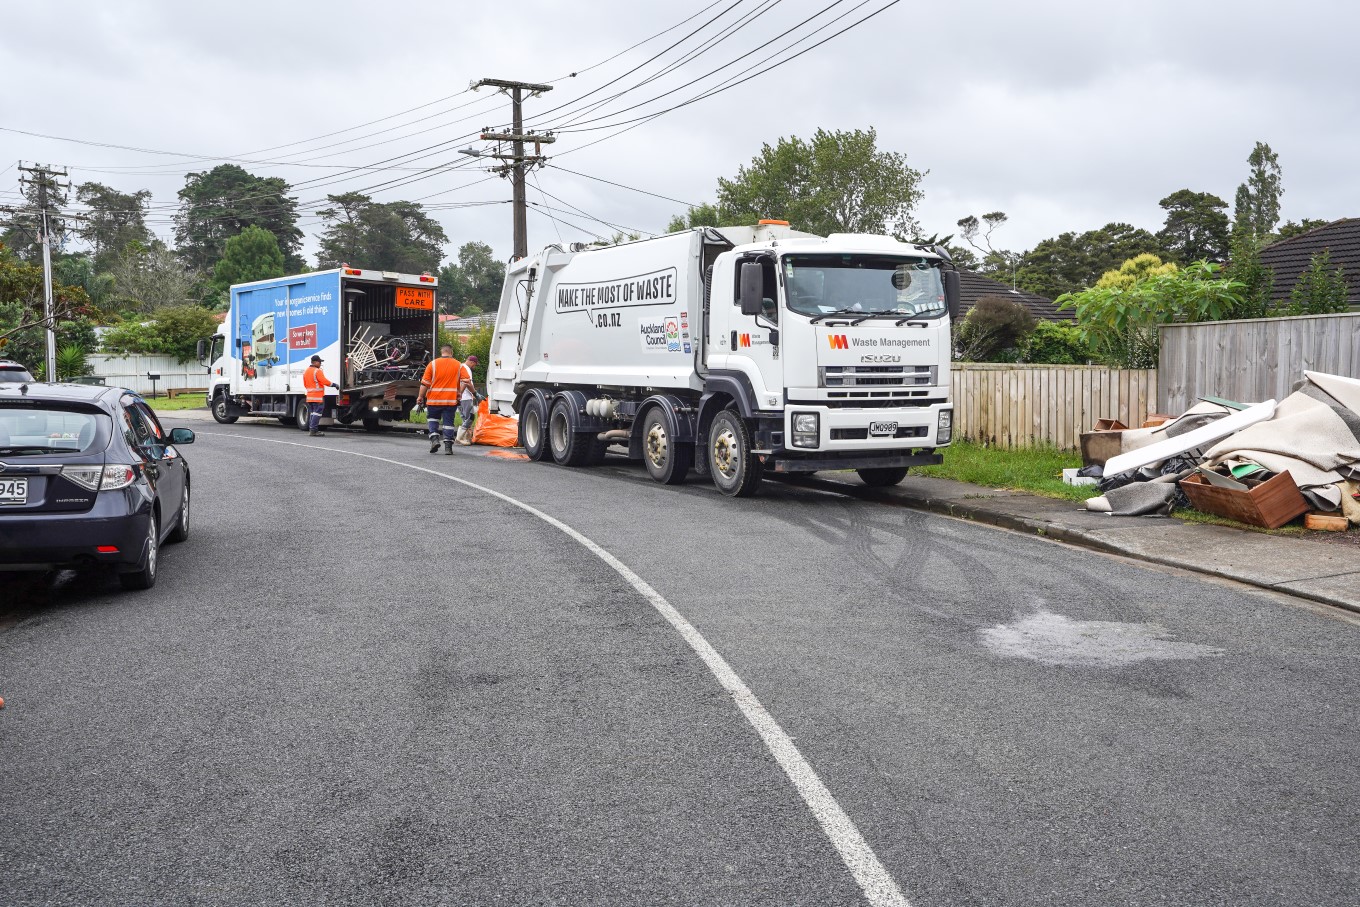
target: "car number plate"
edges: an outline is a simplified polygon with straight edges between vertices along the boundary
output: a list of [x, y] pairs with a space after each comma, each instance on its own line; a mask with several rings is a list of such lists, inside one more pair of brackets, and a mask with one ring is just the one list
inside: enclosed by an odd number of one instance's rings
[[878, 421], [876, 422], [871, 422], [869, 428], [869, 434], [872, 436], [891, 436], [895, 435], [898, 429], [898, 423], [894, 421], [892, 422]]
[[0, 479], [0, 505], [22, 505], [27, 502], [28, 486], [28, 479]]

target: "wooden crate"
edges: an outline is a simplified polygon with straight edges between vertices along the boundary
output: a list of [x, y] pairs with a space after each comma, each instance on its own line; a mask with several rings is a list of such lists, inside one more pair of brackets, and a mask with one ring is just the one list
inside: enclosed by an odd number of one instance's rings
[[1191, 475], [1179, 483], [1196, 509], [1251, 525], [1272, 529], [1278, 528], [1310, 510], [1310, 506], [1299, 491], [1287, 470], [1245, 492], [1215, 487], [1199, 475]]

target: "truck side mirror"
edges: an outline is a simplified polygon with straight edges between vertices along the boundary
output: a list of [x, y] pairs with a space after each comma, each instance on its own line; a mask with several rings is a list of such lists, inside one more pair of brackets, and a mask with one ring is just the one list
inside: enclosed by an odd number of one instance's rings
[[204, 367], [208, 367], [209, 363], [206, 362], [205, 352], [206, 340], [201, 339], [197, 342], [196, 351], [197, 359], [200, 365]]
[[951, 320], [957, 321], [960, 317], [961, 297], [961, 287], [959, 271], [948, 270], [943, 273], [945, 296], [948, 310]]
[[741, 264], [740, 275], [740, 289], [739, 296], [740, 308], [743, 315], [752, 316], [758, 315], [762, 312], [763, 281], [762, 265], [758, 262], [745, 262]]

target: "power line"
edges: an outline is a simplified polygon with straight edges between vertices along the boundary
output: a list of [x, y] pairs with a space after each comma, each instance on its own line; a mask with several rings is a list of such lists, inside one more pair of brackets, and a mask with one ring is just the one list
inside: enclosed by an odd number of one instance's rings
[[548, 165], [560, 171], [637, 192], [643, 194], [684, 205], [691, 208], [698, 207], [698, 204], [677, 199], [609, 180], [597, 177], [560, 166], [550, 161]]

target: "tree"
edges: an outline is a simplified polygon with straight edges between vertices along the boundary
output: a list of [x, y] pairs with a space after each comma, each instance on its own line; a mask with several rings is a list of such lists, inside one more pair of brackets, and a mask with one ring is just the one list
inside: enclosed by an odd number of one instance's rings
[[1073, 325], [1044, 320], [1039, 322], [1020, 344], [1022, 359], [1025, 363], [1040, 364], [1086, 364], [1095, 356], [1080, 329]]
[[1234, 229], [1247, 231], [1260, 240], [1272, 232], [1280, 218], [1280, 198], [1283, 193], [1282, 173], [1277, 156], [1266, 143], [1257, 142], [1247, 160], [1252, 170], [1246, 182], [1240, 185], [1236, 191], [1234, 210]]
[[1035, 327], [1036, 319], [1023, 305], [1002, 296], [982, 296], [971, 308], [957, 329], [956, 342], [960, 358], [967, 361], [1014, 361], [1020, 356], [1016, 348]]
[[1327, 225], [1330, 221], [1319, 219], [1304, 218], [1298, 224], [1291, 220], [1280, 225], [1276, 232], [1274, 242], [1282, 241], [1308, 232], [1319, 227]]
[[188, 267], [195, 271], [210, 272], [222, 256], [226, 240], [253, 225], [262, 227], [274, 235], [292, 270], [301, 270], [303, 264], [298, 254], [303, 236], [296, 224], [298, 216], [296, 199], [288, 196], [289, 184], [280, 177], [256, 177], [235, 164], [224, 164], [204, 173], [188, 173], [184, 188], [179, 191], [181, 206], [175, 218], [177, 250]]
[[130, 194], [122, 193], [96, 182], [86, 182], [77, 187], [76, 196], [89, 210], [77, 230], [78, 235], [91, 245], [94, 258], [94, 267], [97, 272], [107, 271], [115, 257], [131, 242], [148, 244], [152, 238], [145, 224], [145, 217], [152, 193], [146, 189]]
[[506, 281], [506, 266], [504, 261], [496, 261], [495, 253], [485, 242], [464, 242], [458, 249], [458, 261], [447, 264], [439, 272], [439, 309], [448, 313], [463, 313], [471, 307], [479, 314], [485, 311], [495, 311], [500, 305], [500, 289]]
[[376, 203], [367, 195], [351, 192], [327, 197], [334, 206], [317, 212], [327, 226], [321, 237], [318, 261], [322, 268], [335, 267], [346, 261], [358, 267], [407, 273], [433, 273], [438, 270], [443, 248], [448, 239], [441, 225], [427, 215], [421, 205], [407, 201]]
[[667, 226], [666, 232], [671, 233], [699, 227], [714, 227], [739, 225], [741, 221], [725, 219], [716, 204], [704, 203], [696, 207], [689, 208], [684, 215], [673, 216]]
[[1162, 199], [1158, 204], [1167, 212], [1162, 230], [1156, 236], [1172, 261], [1184, 264], [1198, 260], [1223, 261], [1229, 253], [1231, 233], [1226, 211], [1227, 203], [1211, 193], [1180, 189]]
[[1348, 296], [1349, 292], [1343, 269], [1331, 267], [1329, 250], [1324, 250], [1311, 256], [1309, 268], [1301, 274], [1291, 292], [1291, 302], [1288, 313], [1294, 315], [1334, 314], [1347, 312], [1349, 308]]
[[[995, 248], [990, 239], [994, 231], [1007, 223], [1008, 217], [1004, 212], [996, 211], [982, 215], [981, 219], [971, 214], [957, 221], [957, 225], [963, 238], [982, 258], [978, 259], [973, 256], [974, 265], [971, 269], [985, 276], [1014, 283], [1015, 272], [1022, 257], [1011, 251]], [[958, 267], [965, 267], [956, 260]]]
[[1147, 278], [1176, 272], [1179, 268], [1173, 263], [1163, 263], [1159, 257], [1150, 253], [1143, 253], [1123, 262], [1118, 269], [1107, 271], [1095, 284], [1095, 288], [1118, 287], [1127, 287]]
[[225, 242], [223, 255], [213, 270], [213, 286], [219, 293], [228, 291], [230, 285], [283, 276], [286, 272], [284, 256], [273, 234], [261, 227], [252, 225]]
[[1040, 242], [1034, 249], [1024, 254], [1016, 275], [1016, 283], [1019, 288], [1051, 299], [1092, 286], [1104, 272], [1118, 267], [1124, 261], [1142, 253], [1156, 253], [1161, 250], [1157, 239], [1147, 231], [1124, 223], [1110, 223], [1099, 229], [1079, 234], [1068, 232]]
[[146, 354], [175, 356], [181, 363], [195, 359], [198, 340], [216, 333], [217, 323], [215, 316], [205, 308], [195, 305], [178, 305], [157, 309], [150, 322], [127, 322], [112, 329], [104, 336], [104, 346], [107, 351], [115, 353]]
[[111, 269], [115, 284], [115, 303], [123, 309], [139, 312], [149, 312], [159, 308], [184, 304], [194, 298], [200, 275], [186, 267], [184, 263], [158, 239], [149, 244], [131, 243], [116, 260]]
[[1234, 313], [1237, 318], [1261, 318], [1271, 314], [1274, 307], [1273, 295], [1274, 271], [1263, 264], [1260, 257], [1260, 240], [1248, 231], [1237, 230], [1232, 236], [1230, 261], [1225, 273], [1227, 277], [1241, 285], [1239, 292], [1240, 300]]
[[[43, 294], [43, 273], [40, 265], [23, 261], [0, 242], [0, 356], [16, 359], [36, 372], [45, 360], [45, 328], [48, 323], [45, 316]], [[82, 288], [53, 281], [54, 323], [59, 347], [73, 343], [92, 349], [94, 345], [94, 332], [86, 319], [89, 313], [89, 299]]]
[[[0, 242], [20, 258], [29, 261], [41, 261], [42, 235], [43, 220], [41, 216], [43, 193], [35, 177], [21, 183], [22, 206], [9, 217], [5, 231], [0, 236]], [[68, 194], [57, 180], [48, 180], [46, 184], [46, 199], [49, 210], [58, 210], [67, 202]], [[52, 237], [60, 237], [65, 234], [66, 220], [58, 215], [50, 215], [47, 222]]]
[[1218, 266], [1201, 260], [1181, 269], [1140, 278], [1130, 284], [1095, 287], [1057, 297], [1059, 309], [1075, 308], [1081, 336], [1106, 363], [1124, 368], [1154, 368], [1159, 358], [1158, 325], [1179, 321], [1218, 320], [1232, 316], [1240, 300], [1241, 284], [1234, 280], [1217, 277]]
[[774, 146], [764, 144], [760, 153], [732, 179], [719, 178], [717, 213], [722, 224], [753, 224], [764, 217], [789, 220], [796, 229], [823, 235], [839, 232], [912, 235], [918, 228], [912, 214], [923, 193], [919, 187], [923, 174], [907, 166], [905, 154], [877, 150], [875, 129], [841, 132], [818, 129], [810, 141], [780, 138]]

